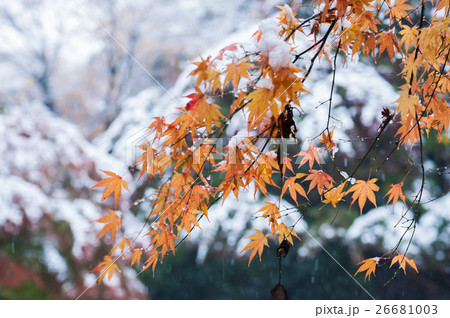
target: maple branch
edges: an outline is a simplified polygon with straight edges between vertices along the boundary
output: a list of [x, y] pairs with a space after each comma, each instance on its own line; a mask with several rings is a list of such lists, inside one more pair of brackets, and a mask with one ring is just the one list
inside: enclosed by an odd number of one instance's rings
[[336, 51], [334, 58], [333, 65], [333, 73], [331, 87], [329, 101], [328, 113], [328, 117], [327, 122], [326, 129], [329, 135], [329, 127], [331, 116], [332, 102], [334, 89], [335, 83], [336, 70], [336, 66], [337, 56], [339, 52], [341, 44], [341, 39], [340, 39], [337, 46]]
[[323, 13], [318, 13], [306, 19], [301, 23], [293, 29], [292, 30], [285, 38], [284, 41], [288, 41], [291, 36], [299, 29], [307, 23], [312, 20], [320, 16]]
[[312, 69], [314, 64], [315, 60], [318, 56], [324, 47], [326, 42], [326, 40], [330, 34], [333, 28], [337, 21], [337, 19], [334, 19], [332, 23], [326, 33], [322, 39], [323, 40], [320, 47], [319, 48], [316, 53], [311, 60], [311, 64], [304, 77], [302, 80], [302, 82], [304, 82], [308, 76]]
[[[417, 125], [417, 129], [419, 130], [419, 148], [420, 158], [421, 180], [421, 185], [419, 190], [415, 197], [413, 202], [411, 205], [402, 216], [402, 219], [413, 205], [415, 206], [414, 211], [414, 217], [410, 221], [410, 223], [406, 229], [396, 245], [392, 251], [393, 254], [397, 250], [401, 243], [405, 235], [412, 229], [411, 235], [404, 253], [403, 254], [403, 258], [404, 258], [409, 249], [413, 239], [415, 232], [419, 215], [419, 208], [421, 201], [425, 184], [424, 154], [423, 153], [423, 141], [422, 134], [420, 130], [420, 120], [418, 115], [416, 111], [415, 118], [416, 123], [413, 128]], [[421, 0], [421, 16], [419, 24], [419, 32], [418, 37], [420, 37], [421, 31], [423, 24], [425, 12], [425, 0]], [[412, 94], [413, 73], [411, 73], [408, 95]], [[389, 281], [387, 281], [385, 285], [386, 285], [395, 278], [400, 268], [399, 266]], [[417, 59], [419, 51], [419, 45], [415, 49], [414, 61]], [[430, 97], [431, 98], [434, 94], [437, 84], [434, 90]], [[425, 109], [421, 115], [420, 119], [424, 115]], [[428, 108], [429, 102], [427, 106]]]
[[338, 19], [334, 19], [324, 36], [318, 41], [314, 43], [311, 47], [300, 53], [296, 55], [294, 61], [293, 59], [293, 63], [294, 63], [304, 54], [312, 49], [320, 43], [321, 43], [320, 47], [319, 48], [311, 60], [311, 63], [309, 68], [302, 82], [305, 80], [311, 71], [314, 64], [315, 59], [316, 59], [322, 50], [326, 42], [326, 41]]

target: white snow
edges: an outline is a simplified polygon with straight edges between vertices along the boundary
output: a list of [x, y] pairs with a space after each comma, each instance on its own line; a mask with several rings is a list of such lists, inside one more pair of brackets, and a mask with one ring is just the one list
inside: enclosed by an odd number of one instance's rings
[[268, 58], [268, 62], [275, 72], [276, 72], [283, 68], [289, 67], [292, 63], [291, 64], [292, 57], [290, 51], [291, 49], [289, 45], [278, 36], [281, 30], [278, 20], [275, 18], [270, 18], [265, 20], [260, 23], [258, 28], [262, 35], [257, 45], [257, 48], [260, 52], [262, 56]]
[[[372, 210], [356, 219], [347, 231], [346, 238], [350, 244], [356, 244], [371, 245], [387, 251], [394, 248], [410, 223], [405, 219], [401, 220], [401, 214], [405, 212], [405, 206], [398, 201], [393, 212], [392, 205], [384, 206]], [[450, 203], [450, 193], [443, 197], [422, 205], [427, 211], [418, 221], [411, 245], [408, 251], [409, 255], [417, 256], [426, 255], [429, 257], [438, 257], [443, 247], [450, 241], [450, 216], [448, 212], [448, 207]], [[404, 254], [412, 234], [412, 229], [406, 235], [399, 247], [399, 252]], [[414, 214], [409, 210], [404, 218], [411, 218]]]

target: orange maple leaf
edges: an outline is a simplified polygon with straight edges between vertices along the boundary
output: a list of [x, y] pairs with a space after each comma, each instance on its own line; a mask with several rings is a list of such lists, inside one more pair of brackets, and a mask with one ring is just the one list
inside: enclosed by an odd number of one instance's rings
[[320, 149], [316, 148], [311, 142], [312, 141], [308, 141], [310, 146], [308, 150], [306, 152], [302, 151], [293, 157], [302, 156], [304, 156], [303, 157], [299, 165], [299, 167], [303, 166], [307, 161], [309, 163], [309, 167], [311, 170], [314, 163], [315, 162], [316, 162], [320, 165], [319, 159], [319, 155]]
[[281, 194], [281, 198], [289, 187], [289, 193], [296, 203], [298, 206], [297, 197], [297, 192], [308, 200], [307, 195], [305, 191], [301, 185], [295, 182], [297, 179], [302, 177], [307, 174], [300, 173], [297, 173], [296, 176], [288, 178], [284, 183]]
[[152, 250], [148, 252], [152, 255], [146, 260], [145, 264], [144, 262], [145, 265], [142, 270], [138, 273], [138, 275], [147, 269], [151, 266], [152, 266], [153, 278], [154, 276], [154, 274], [155, 268], [159, 258], [160, 252], [156, 250]]
[[327, 204], [331, 203], [334, 208], [338, 202], [342, 201], [342, 199], [347, 193], [346, 191], [342, 192], [346, 182], [344, 182], [339, 186], [334, 188], [324, 193], [325, 198], [322, 202]]
[[110, 253], [111, 257], [117, 249], [120, 249], [122, 255], [125, 251], [127, 245], [128, 247], [128, 249], [127, 250], [131, 248], [131, 244], [130, 240], [126, 238], [122, 238], [111, 250]]
[[397, 114], [401, 112], [402, 121], [403, 119], [404, 121], [409, 113], [414, 119], [416, 117], [417, 109], [420, 108], [418, 97], [419, 96], [409, 94], [408, 84], [400, 86], [401, 90], [399, 98], [394, 102], [398, 103], [396, 110]]
[[395, 52], [401, 52], [400, 43], [399, 45], [398, 40], [396, 36], [393, 32], [387, 32], [383, 33], [383, 32], [379, 34], [379, 37], [377, 41], [377, 44], [379, 44], [379, 57], [386, 50], [392, 62], [394, 55]]
[[401, 42], [400, 40], [400, 45], [405, 44], [406, 52], [409, 48], [411, 44], [412, 45], [417, 48], [417, 44], [418, 38], [419, 33], [416, 26], [408, 27], [410, 26], [404, 25], [402, 27], [403, 29], [399, 31], [399, 34], [402, 35]]
[[92, 268], [91, 272], [101, 271], [101, 272], [97, 280], [98, 285], [102, 280], [103, 280], [106, 274], [108, 274], [108, 280], [110, 280], [115, 271], [121, 273], [120, 269], [118, 267], [115, 263], [114, 259], [107, 255], [105, 255], [103, 261], [93, 269]]
[[292, 236], [294, 236], [298, 239], [300, 240], [300, 239], [296, 233], [295, 230], [288, 227], [283, 223], [281, 223], [277, 226], [276, 230], [277, 230], [279, 234], [278, 238], [280, 244], [285, 237], [288, 240], [292, 246], [293, 244], [294, 246]]
[[263, 212], [262, 218], [267, 218], [270, 225], [273, 236], [275, 237], [276, 228], [278, 224], [278, 219], [281, 219], [281, 215], [279, 212], [279, 208], [277, 204], [266, 201], [265, 200], [265, 205], [259, 210], [255, 213]]
[[131, 265], [129, 266], [133, 266], [135, 262], [136, 264], [137, 262], [137, 266], [139, 266], [141, 257], [142, 255], [142, 249], [134, 249], [132, 254], [129, 259], [131, 259]]
[[117, 207], [117, 203], [120, 196], [122, 187], [129, 191], [126, 181], [125, 181], [118, 175], [112, 172], [108, 171], [100, 170], [109, 176], [111, 177], [102, 180], [95, 185], [89, 190], [91, 190], [97, 187], [106, 187], [103, 194], [101, 201], [103, 201], [107, 198], [114, 192], [115, 204], [115, 208]]
[[196, 86], [197, 86], [203, 81], [209, 82], [215, 79], [216, 79], [214, 86], [216, 86], [219, 81], [218, 78], [219, 78], [217, 70], [214, 69], [213, 64], [213, 60], [211, 60], [211, 56], [208, 56], [207, 59], [203, 59], [203, 57], [201, 57], [201, 61], [192, 63], [198, 67], [192, 71], [189, 75], [190, 76], [197, 76]]
[[281, 214], [280, 216], [278, 205], [276, 203], [272, 203], [267, 201], [264, 201], [265, 205], [259, 210], [255, 213], [262, 212], [264, 212], [262, 216], [262, 217], [266, 218], [272, 216], [273, 216], [276, 218], [281, 218]]
[[[247, 104], [249, 114], [248, 123], [249, 121], [248, 127], [249, 131], [258, 126], [263, 120], [268, 109], [272, 106], [279, 107], [273, 101], [274, 93], [272, 89], [266, 88], [262, 88], [256, 87], [255, 90], [250, 93], [247, 98], [252, 100]], [[273, 115], [276, 116], [278, 115], [278, 111], [272, 111]]]
[[360, 208], [360, 212], [362, 216], [362, 210], [366, 202], [367, 198], [377, 207], [376, 202], [374, 191], [378, 191], [379, 187], [375, 183], [378, 179], [373, 177], [373, 179], [366, 181], [361, 180], [357, 180], [355, 185], [352, 186], [347, 193], [354, 192], [352, 196], [352, 202], [350, 208], [358, 198], [358, 203]]
[[320, 195], [323, 193], [325, 188], [329, 188], [333, 182], [333, 180], [331, 176], [321, 170], [317, 170], [313, 169], [314, 170], [310, 170], [310, 174], [306, 177], [304, 181], [310, 180], [311, 182], [308, 191], [308, 193], [315, 187], [317, 186], [317, 190]]
[[326, 148], [331, 152], [333, 147], [335, 146], [335, 143], [332, 139], [334, 132], [334, 128], [327, 134], [325, 134], [325, 130], [322, 134], [322, 139], [318, 140], [321, 142], [325, 144], [326, 144]]
[[169, 226], [165, 224], [164, 224], [157, 229], [159, 230], [153, 230], [146, 235], [153, 235], [153, 239], [149, 245], [150, 246], [154, 244], [154, 249], [158, 248], [158, 247], [162, 246], [161, 250], [161, 254], [163, 258], [164, 257], [170, 248], [175, 255], [175, 244], [174, 240], [179, 238], [171, 231], [171, 230]]
[[367, 271], [365, 276], [364, 283], [368, 277], [369, 281], [370, 281], [370, 277], [373, 272], [374, 277], [375, 275], [376, 277], [375, 273], [376, 265], [380, 263], [378, 263], [380, 259], [379, 257], [376, 257], [372, 258], [361, 261], [358, 265], [362, 264], [354, 275], [355, 276], [360, 272]]
[[[389, 9], [390, 18], [391, 22], [393, 19], [400, 20], [408, 16], [408, 13], [405, 11], [415, 9], [414, 7], [408, 4], [405, 4], [406, 0], [395, 0], [395, 5], [391, 6], [390, 11]], [[407, 20], [411, 22], [411, 21], [408, 17]]]
[[397, 251], [398, 255], [393, 258], [391, 263], [390, 268], [396, 263], [398, 262], [399, 263], [399, 267], [403, 269], [404, 271], [405, 276], [406, 274], [406, 263], [409, 264], [418, 274], [418, 270], [414, 261], [414, 260], [408, 258], [402, 254], [398, 252]]
[[103, 236], [109, 231], [111, 231], [111, 236], [112, 240], [114, 240], [117, 228], [121, 225], [121, 220], [119, 216], [112, 210], [108, 210], [109, 216], [104, 216], [95, 221], [101, 223], [107, 223], [103, 228], [97, 237], [97, 239], [101, 238]]
[[239, 82], [241, 78], [245, 78], [249, 79], [250, 78], [249, 74], [247, 70], [251, 68], [253, 64], [247, 63], [247, 62], [249, 58], [246, 58], [238, 64], [231, 63], [227, 65], [227, 69], [222, 73], [227, 74], [224, 83], [224, 88], [230, 80], [235, 90], [238, 86]]
[[156, 150], [151, 147], [150, 143], [146, 140], [146, 144], [144, 144], [137, 146], [141, 149], [145, 151], [139, 156], [134, 165], [136, 166], [142, 162], [142, 165], [140, 173], [138, 180], [140, 180], [144, 173], [147, 173], [149, 179], [153, 177], [159, 169], [158, 165], [158, 161], [156, 160], [157, 152]]
[[393, 205], [393, 210], [395, 207], [395, 205], [397, 201], [399, 198], [406, 204], [405, 200], [405, 196], [403, 195], [402, 190], [403, 182], [396, 184], [392, 184], [390, 185], [391, 189], [388, 191], [384, 197], [388, 196], [389, 194], [389, 197], [386, 206], [392, 199]]
[[196, 214], [203, 213], [202, 211], [193, 209], [185, 212], [182, 218], [181, 223], [180, 225], [184, 227], [189, 236], [190, 236], [191, 228], [192, 227], [191, 224], [192, 224], [197, 227], [200, 228], [200, 226], [196, 217]]
[[247, 250], [252, 250], [249, 260], [248, 265], [249, 266], [253, 258], [256, 254], [257, 251], [261, 262], [261, 257], [265, 244], [268, 248], [269, 246], [267, 239], [267, 238], [269, 234], [264, 234], [258, 230], [255, 230], [257, 234], [256, 234], [246, 237], [252, 240], [241, 252], [241, 253]]

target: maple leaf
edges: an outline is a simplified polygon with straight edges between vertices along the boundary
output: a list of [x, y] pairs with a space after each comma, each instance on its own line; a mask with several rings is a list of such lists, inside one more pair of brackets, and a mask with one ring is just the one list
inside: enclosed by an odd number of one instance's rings
[[373, 177], [373, 179], [366, 181], [361, 180], [357, 180], [355, 185], [352, 186], [348, 191], [348, 193], [353, 192], [352, 198], [352, 202], [350, 208], [358, 198], [358, 203], [360, 208], [360, 212], [362, 216], [362, 210], [366, 202], [367, 198], [376, 206], [376, 200], [374, 192], [379, 190], [379, 187], [375, 183], [378, 179]]
[[[400, 20], [408, 16], [407, 10], [411, 10], [416, 8], [408, 4], [405, 4], [406, 0], [395, 0], [395, 5], [391, 6], [390, 11], [389, 9], [390, 18], [391, 22], [393, 19]], [[411, 22], [411, 21], [408, 17], [407, 20]]]
[[197, 87], [195, 87], [196, 92], [194, 93], [188, 94], [190, 95], [184, 96], [191, 99], [186, 105], [186, 110], [188, 110], [188, 111], [194, 108], [198, 103], [203, 96], [204, 95], [202, 91]]
[[262, 216], [262, 217], [266, 218], [271, 216], [275, 216], [277, 218], [281, 218], [281, 214], [280, 216], [278, 205], [276, 203], [272, 203], [267, 201], [264, 201], [265, 205], [259, 210], [255, 213], [262, 212], [264, 212]]
[[121, 225], [121, 220], [119, 216], [112, 210], [108, 210], [109, 216], [104, 216], [95, 221], [101, 223], [107, 223], [103, 228], [97, 237], [97, 239], [101, 238], [103, 236], [109, 231], [111, 231], [111, 236], [112, 240], [114, 240], [117, 228]]
[[[396, 135], [400, 135], [400, 139], [399, 146], [404, 144], [406, 146], [409, 141], [411, 148], [411, 150], [416, 141], [420, 141], [420, 132], [418, 127], [417, 127], [415, 119], [411, 116], [409, 114], [403, 122], [403, 120], [399, 123], [401, 124], [397, 131]], [[421, 122], [420, 125], [422, 129], [423, 124]]]
[[396, 184], [392, 184], [390, 185], [391, 189], [386, 193], [385, 197], [389, 195], [389, 196], [386, 206], [392, 199], [393, 205], [393, 210], [395, 207], [395, 205], [397, 201], [399, 198], [406, 204], [405, 200], [405, 196], [403, 195], [402, 190], [403, 182]]
[[284, 224], [285, 223], [279, 223], [281, 224], [277, 225], [277, 230], [279, 234], [278, 240], [279, 238], [279, 243], [281, 243], [283, 239], [287, 239], [291, 245], [294, 245], [293, 242], [292, 236], [294, 236], [298, 239], [300, 240], [300, 239], [294, 230], [295, 229], [291, 229]]
[[293, 198], [297, 205], [298, 205], [297, 198], [297, 192], [308, 200], [307, 195], [305, 191], [301, 185], [295, 182], [296, 180], [297, 179], [302, 177], [306, 175], [307, 174], [299, 173], [297, 175], [293, 177], [289, 177], [285, 182], [282, 189], [281, 196], [281, 198], [289, 187], [289, 192], [291, 197]]
[[130, 266], [133, 266], [136, 262], [138, 267], [139, 266], [141, 257], [142, 255], [142, 249], [134, 249], [132, 254], [129, 259], [130, 260], [131, 258], [131, 262]]
[[406, 264], [409, 264], [418, 274], [418, 270], [414, 261], [414, 260], [408, 258], [402, 254], [398, 252], [397, 251], [398, 255], [393, 258], [391, 263], [390, 268], [396, 263], [398, 262], [399, 263], [399, 267], [403, 269], [404, 271], [405, 276], [406, 274]]
[[216, 87], [219, 78], [217, 70], [215, 70], [212, 64], [213, 64], [213, 60], [211, 60], [211, 56], [208, 56], [207, 59], [203, 59], [203, 57], [201, 57], [201, 61], [192, 63], [198, 67], [192, 71], [189, 75], [190, 76], [197, 76], [196, 86], [197, 86], [203, 81], [210, 82], [214, 79], [217, 79], [214, 84]]
[[380, 33], [377, 42], [380, 46], [379, 47], [379, 57], [385, 50], [387, 51], [391, 61], [393, 60], [394, 54], [396, 52], [402, 51], [401, 50], [400, 45], [398, 42], [396, 35], [392, 32], [388, 32], [384, 33]]
[[142, 270], [138, 273], [138, 275], [147, 269], [151, 266], [152, 268], [153, 276], [154, 278], [154, 274], [155, 268], [159, 258], [160, 252], [155, 250], [152, 250], [148, 252], [152, 255], [146, 260], [145, 264], [144, 262], [145, 265]]
[[142, 162], [142, 166], [140, 170], [140, 174], [138, 179], [139, 181], [144, 174], [145, 173], [147, 173], [149, 179], [153, 177], [153, 175], [155, 175], [158, 170], [158, 162], [155, 157], [157, 156], [157, 151], [151, 147], [150, 143], [146, 140], [146, 144], [141, 145], [137, 146], [144, 151], [138, 158], [135, 163], [135, 166]]
[[402, 30], [398, 33], [403, 36], [402, 37], [400, 43], [400, 45], [405, 44], [406, 51], [407, 50], [408, 50], [410, 45], [412, 45], [417, 48], [417, 41], [419, 33], [416, 26], [408, 27], [410, 26], [404, 25]]
[[322, 139], [318, 140], [321, 142], [325, 144], [326, 144], [326, 148], [331, 152], [333, 147], [335, 147], [335, 143], [332, 139], [334, 132], [334, 128], [327, 134], [325, 134], [325, 130], [322, 134]]
[[293, 157], [303, 157], [299, 165], [299, 167], [303, 166], [307, 161], [309, 163], [309, 167], [311, 170], [314, 163], [315, 162], [316, 162], [320, 165], [319, 157], [319, 153], [321, 150], [315, 147], [309, 139], [308, 141], [310, 148], [306, 151], [302, 151]]
[[[188, 114], [192, 118], [190, 118], [193, 122], [194, 126], [199, 126], [204, 120], [204, 124], [208, 133], [211, 133], [212, 125], [213, 123], [220, 127], [220, 118], [224, 118], [223, 114], [220, 111], [220, 106], [216, 104], [208, 102], [209, 95], [203, 93], [199, 95], [201, 93], [197, 93], [198, 96], [190, 98], [194, 98], [190, 101], [194, 103], [189, 106]], [[186, 125], [186, 122], [180, 121], [180, 125]], [[188, 108], [188, 106], [185, 107]]]
[[105, 255], [103, 261], [93, 269], [91, 271], [92, 273], [101, 270], [100, 274], [97, 280], [97, 283], [100, 284], [100, 283], [104, 278], [107, 273], [108, 275], [108, 280], [110, 280], [115, 271], [121, 273], [120, 269], [118, 267], [115, 263], [114, 259], [109, 256], [110, 255]]
[[308, 191], [308, 193], [315, 187], [317, 186], [317, 191], [321, 196], [325, 188], [329, 188], [333, 182], [333, 180], [331, 176], [321, 170], [316, 170], [312, 169], [314, 170], [310, 170], [310, 174], [306, 177], [304, 181], [310, 180], [311, 182]]
[[253, 258], [256, 254], [257, 251], [261, 262], [261, 257], [265, 244], [268, 248], [269, 246], [267, 239], [267, 238], [269, 234], [264, 234], [258, 230], [255, 229], [256, 233], [258, 233], [247, 237], [245, 237], [251, 239], [251, 241], [241, 252], [241, 253], [247, 250], [252, 250], [249, 260], [248, 265], [249, 267]]
[[126, 248], [127, 245], [129, 250], [132, 247], [131, 244], [130, 240], [126, 238], [123, 238], [111, 249], [110, 254], [112, 256], [116, 250], [117, 249], [119, 248], [121, 250], [121, 254], [123, 254]]
[[231, 44], [221, 49], [216, 58], [216, 59], [221, 60], [223, 59], [223, 56], [226, 51], [231, 51], [229, 52], [236, 51], [238, 47], [236, 42]]
[[374, 277], [375, 275], [376, 277], [375, 273], [376, 265], [380, 264], [379, 263], [380, 258], [379, 257], [375, 257], [373, 258], [367, 259], [360, 262], [358, 265], [362, 264], [354, 275], [355, 276], [360, 272], [367, 271], [365, 276], [364, 281], [365, 282], [367, 278], [368, 278], [370, 282], [370, 277], [373, 272]]
[[[276, 7], [277, 7], [281, 10], [280, 14], [278, 18], [280, 22], [281, 23], [279, 24], [284, 26], [282, 31], [280, 32], [280, 36], [283, 36], [287, 34], [292, 34], [292, 38], [294, 41], [295, 33], [291, 33], [293, 29], [297, 28], [298, 22], [299, 22], [297, 18], [295, 18], [296, 13], [292, 11], [292, 9], [288, 6], [290, 5], [284, 4], [286, 5], [282, 6], [277, 5]], [[298, 28], [298, 31], [303, 32], [302, 28]]]
[[202, 211], [196, 210], [190, 210], [185, 212], [183, 217], [181, 221], [182, 226], [184, 227], [190, 237], [191, 227], [192, 227], [191, 224], [193, 224], [195, 226], [200, 228], [198, 221], [195, 216], [197, 214], [202, 213]]
[[346, 182], [344, 182], [339, 186], [334, 188], [324, 193], [325, 200], [321, 201], [326, 204], [331, 203], [334, 208], [338, 202], [342, 201], [342, 198], [348, 193], [346, 192], [342, 192]]
[[[175, 244], [174, 240], [179, 238], [171, 231], [170, 227], [165, 224], [158, 226], [158, 230], [153, 230], [146, 235], [153, 235], [153, 238], [150, 244], [149, 243], [150, 246], [154, 244], [154, 249], [158, 248], [158, 247], [162, 246], [161, 250], [161, 254], [163, 258], [164, 257], [169, 249], [171, 249], [174, 254], [175, 252]], [[167, 209], [166, 212], [168, 212]]]
[[[267, 111], [271, 105], [276, 106], [276, 103], [272, 101], [274, 93], [272, 89], [266, 88], [257, 88], [249, 94], [247, 98], [252, 100], [247, 104], [247, 107], [249, 112], [249, 116], [248, 120], [249, 122], [248, 127], [249, 131], [258, 126], [264, 118]], [[276, 111], [274, 115], [278, 114]]]
[[252, 67], [252, 64], [248, 63], [247, 62], [249, 58], [246, 58], [238, 64], [230, 63], [227, 67], [227, 68], [223, 73], [227, 73], [224, 83], [225, 87], [227, 83], [231, 81], [232, 85], [236, 89], [241, 78], [245, 78], [249, 79], [250, 77], [247, 70]]
[[399, 113], [401, 112], [401, 116], [402, 120], [405, 120], [407, 115], [409, 114], [413, 117], [415, 118], [416, 114], [416, 110], [419, 106], [419, 103], [418, 96], [409, 94], [409, 91], [408, 84], [406, 84], [399, 87], [403, 89], [399, 97], [395, 102], [399, 104], [396, 109], [396, 112]]
[[122, 187], [129, 191], [126, 181], [123, 180], [120, 176], [115, 174], [115, 173], [108, 171], [100, 170], [109, 176], [111, 177], [102, 180], [95, 185], [89, 190], [91, 190], [97, 187], [106, 187], [103, 194], [101, 201], [103, 201], [107, 198], [114, 192], [115, 203], [115, 207], [117, 207], [117, 203], [120, 196]]
[[278, 204], [269, 202], [266, 201], [264, 206], [259, 210], [255, 213], [263, 212], [263, 213], [262, 217], [267, 218], [270, 225], [273, 236], [275, 237], [276, 228], [278, 224], [278, 219], [281, 219], [281, 215], [279, 212]]

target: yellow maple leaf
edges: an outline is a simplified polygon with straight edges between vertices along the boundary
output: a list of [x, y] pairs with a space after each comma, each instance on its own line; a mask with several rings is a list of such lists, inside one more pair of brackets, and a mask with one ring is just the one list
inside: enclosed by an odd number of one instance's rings
[[264, 247], [265, 246], [269, 247], [268, 243], [267, 238], [269, 234], [264, 234], [258, 230], [254, 230], [258, 233], [247, 237], [245, 237], [251, 239], [251, 241], [241, 252], [241, 253], [247, 250], [252, 250], [249, 260], [248, 265], [249, 266], [253, 258], [256, 254], [258, 252], [260, 260], [261, 262], [261, 257]]
[[331, 203], [334, 208], [338, 202], [342, 201], [342, 199], [347, 193], [346, 191], [342, 192], [346, 182], [344, 182], [339, 186], [334, 188], [324, 193], [325, 198], [322, 202], [327, 204]]
[[408, 114], [415, 118], [416, 114], [416, 111], [419, 106], [418, 96], [409, 94], [409, 89], [407, 84], [400, 86], [400, 88], [404, 88], [400, 94], [399, 98], [395, 101], [398, 105], [395, 112], [400, 113], [401, 111], [401, 116], [402, 120], [406, 120], [405, 119]]

